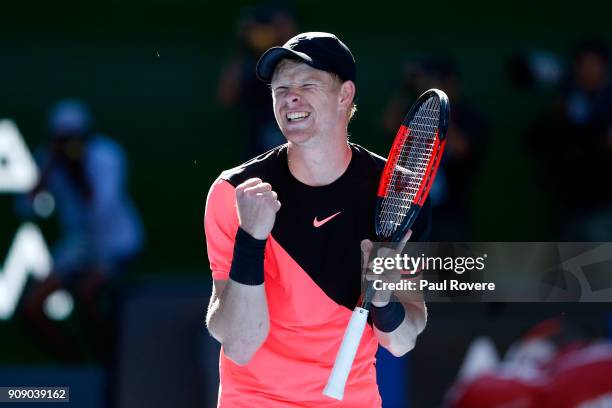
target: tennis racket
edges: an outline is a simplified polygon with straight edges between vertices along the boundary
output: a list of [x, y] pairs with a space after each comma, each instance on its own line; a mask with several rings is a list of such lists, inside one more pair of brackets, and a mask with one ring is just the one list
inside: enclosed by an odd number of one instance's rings
[[[407, 114], [397, 133], [382, 174], [377, 194], [378, 198], [375, 216], [375, 228], [377, 237], [379, 241], [400, 242], [411, 227], [423, 206], [432, 185], [443, 154], [449, 117], [449, 104], [447, 95], [440, 90], [430, 89], [421, 95]], [[368, 282], [361, 304], [354, 309], [345, 333], [332, 370], [323, 394], [342, 401], [346, 383], [366, 324], [372, 297], [375, 291]]]

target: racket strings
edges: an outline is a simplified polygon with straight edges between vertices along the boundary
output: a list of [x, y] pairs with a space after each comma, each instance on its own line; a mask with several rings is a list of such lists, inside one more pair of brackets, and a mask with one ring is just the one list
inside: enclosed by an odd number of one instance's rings
[[430, 161], [436, 135], [439, 125], [440, 101], [436, 96], [427, 100], [420, 106], [408, 125], [409, 132], [397, 156], [390, 180], [386, 188], [386, 194], [383, 200], [379, 217], [381, 233], [385, 237], [390, 237], [401, 224], [401, 222], [410, 209], [412, 202], [418, 193]]
[[[417, 180], [416, 184], [420, 186], [425, 172], [429, 163], [437, 129], [439, 120], [439, 102], [438, 98], [430, 98], [420, 108], [410, 123], [411, 137], [403, 147], [397, 165], [401, 168], [393, 175], [399, 175], [400, 181], [402, 176], [409, 175]], [[411, 202], [418, 191], [418, 188], [410, 197], [402, 196], [404, 200]]]

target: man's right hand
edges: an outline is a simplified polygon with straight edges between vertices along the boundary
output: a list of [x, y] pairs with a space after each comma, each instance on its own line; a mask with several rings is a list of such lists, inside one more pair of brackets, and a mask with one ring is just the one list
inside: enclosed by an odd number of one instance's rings
[[272, 186], [258, 178], [251, 178], [236, 187], [236, 200], [240, 227], [246, 232], [256, 239], [262, 240], [267, 238], [274, 225], [276, 214], [282, 205], [277, 198], [277, 193], [272, 190]]

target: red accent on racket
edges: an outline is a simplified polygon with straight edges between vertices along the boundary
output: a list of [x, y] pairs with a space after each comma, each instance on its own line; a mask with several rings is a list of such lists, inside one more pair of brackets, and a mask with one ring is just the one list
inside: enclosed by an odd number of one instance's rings
[[449, 102], [445, 92], [432, 88], [420, 96], [406, 116], [397, 134], [382, 175], [378, 190], [378, 199], [375, 222], [377, 236], [382, 241], [399, 242], [412, 225], [425, 201], [432, 185], [444, 150], [449, 117]]
[[406, 138], [408, 136], [409, 130], [406, 126], [402, 125], [399, 129], [396, 135], [387, 160], [387, 163], [391, 162], [393, 165], [386, 165], [383, 171], [379, 185], [378, 193], [377, 194], [380, 199], [386, 196], [386, 188], [389, 184], [393, 173], [392, 171], [399, 157], [400, 152]]

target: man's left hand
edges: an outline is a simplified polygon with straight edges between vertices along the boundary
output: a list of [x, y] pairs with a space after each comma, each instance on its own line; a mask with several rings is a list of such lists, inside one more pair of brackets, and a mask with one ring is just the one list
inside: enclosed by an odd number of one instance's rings
[[[398, 283], [401, 279], [402, 275], [402, 271], [397, 269], [386, 270], [380, 274], [375, 274], [372, 270], [373, 265], [370, 257], [371, 253], [374, 248], [372, 241], [366, 239], [361, 241], [362, 261], [362, 272], [366, 274], [367, 281], [380, 280], [384, 283]], [[401, 254], [405, 246], [412, 234], [412, 230], [410, 229], [395, 248], [378, 248], [375, 257], [380, 258], [395, 258], [397, 254]], [[382, 307], [388, 304], [394, 291], [386, 290], [375, 290], [374, 294], [371, 301], [372, 305], [378, 307]]]

